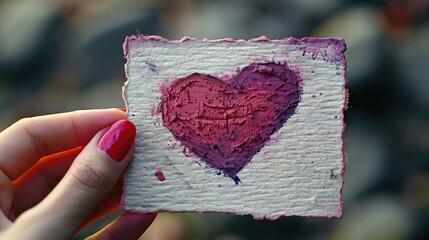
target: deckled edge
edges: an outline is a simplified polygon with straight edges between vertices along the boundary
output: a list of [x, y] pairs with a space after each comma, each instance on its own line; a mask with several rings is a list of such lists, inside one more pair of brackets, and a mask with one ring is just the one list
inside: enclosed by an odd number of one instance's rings
[[[128, 113], [129, 113], [128, 109], [128, 105], [127, 98], [125, 94], [129, 82], [128, 71], [129, 58], [128, 49], [128, 37], [126, 37], [124, 42], [123, 45], [123, 50], [124, 58], [126, 61], [124, 65], [125, 77], [126, 79], [123, 86], [122, 87], [122, 91], [121, 95], [124, 102], [127, 116], [128, 119]], [[125, 194], [124, 195], [125, 187], [125, 178], [126, 170], [125, 170], [123, 175], [121, 176], [123, 180], [122, 188], [123, 192], [119, 205], [119, 209], [125, 210], [124, 200]], [[141, 212], [142, 214], [145, 212]]]
[[[298, 38], [292, 37], [274, 40], [270, 39], [263, 35], [257, 38], [246, 40], [240, 39], [236, 40], [231, 38], [218, 39], [214, 40], [192, 38], [185, 35], [181, 40], [172, 40], [162, 37], [154, 35], [146, 36], [138, 32], [137, 35], [126, 36], [123, 46], [123, 53], [126, 60], [124, 67], [126, 80], [122, 88], [122, 97], [125, 104], [127, 115], [128, 113], [128, 103], [125, 94], [129, 81], [128, 75], [129, 53], [129, 42], [138, 40], [147, 41], [159, 41], [167, 43], [179, 43], [189, 41], [216, 43], [223, 42], [261, 42], [288, 43], [298, 45], [309, 43], [327, 44], [323, 47], [325, 47], [333, 43], [336, 47], [337, 54], [341, 56], [341, 63], [344, 68], [344, 85], [343, 83], [344, 94], [343, 111], [342, 120], [343, 126], [341, 134], [342, 144], [341, 148], [342, 156], [342, 168], [340, 171], [341, 178], [340, 195], [340, 200], [338, 210], [338, 215], [334, 216], [322, 216], [325, 217], [335, 217], [342, 218], [343, 214], [343, 189], [345, 180], [344, 176], [347, 163], [347, 157], [344, 148], [345, 143], [344, 134], [346, 129], [345, 118], [345, 112], [348, 108], [349, 98], [349, 92], [347, 86], [347, 76], [346, 72], [347, 68], [347, 62], [345, 56], [345, 52], [347, 48], [345, 40], [341, 38], [320, 38], [312, 37]], [[294, 215], [281, 215], [283, 214], [267, 217], [269, 216], [258, 216], [251, 213], [227, 212], [213, 212], [216, 213], [225, 213], [237, 215], [252, 215], [253, 218], [257, 220], [275, 220], [281, 217], [290, 216], [296, 216]], [[120, 209], [131, 212], [144, 214], [145, 213], [151, 213], [153, 212], [138, 211], [127, 208], [124, 203], [125, 191], [125, 176], [124, 176], [123, 192], [120, 203]], [[193, 213], [198, 211], [177, 211], [166, 210], [158, 209], [160, 210], [155, 212], [184, 213]], [[200, 211], [198, 213], [209, 213], [212, 211]], [[317, 217], [319, 216], [313, 215], [307, 217]]]
[[349, 91], [347, 87], [348, 82], [346, 70], [347, 70], [347, 61], [345, 56], [345, 52], [347, 48], [345, 41], [343, 39], [343, 49], [341, 53], [342, 57], [341, 64], [343, 65], [344, 69], [344, 77], [343, 75], [344, 81], [343, 86], [344, 94], [343, 109], [342, 120], [343, 126], [341, 135], [342, 143], [341, 149], [342, 155], [342, 168], [340, 171], [341, 178], [340, 197], [340, 202], [338, 210], [338, 218], [342, 218], [343, 214], [343, 190], [345, 179], [345, 173], [347, 162], [347, 156], [345, 152], [345, 148], [344, 147], [346, 143], [345, 142], [344, 136], [346, 128], [345, 117], [345, 112], [347, 111], [349, 102]]
[[129, 37], [127, 36], [122, 46], [123, 47], [123, 51], [124, 57], [126, 61], [124, 65], [124, 69], [125, 73], [126, 81], [125, 81], [123, 86], [122, 87], [122, 98], [124, 102], [126, 110], [127, 115], [128, 113], [128, 103], [125, 95], [126, 89], [128, 86], [129, 81], [128, 72], [129, 56], [128, 51], [128, 47]]
[[134, 209], [126, 208], [121, 201], [120, 208], [121, 210], [132, 213], [140, 214], [161, 213], [201, 213], [199, 214], [208, 213], [219, 213], [238, 216], [245, 216], [249, 215], [253, 217], [253, 219], [258, 220], [265, 220], [274, 221], [281, 218], [288, 217], [310, 217], [308, 218], [315, 217], [323, 217], [328, 218], [337, 217], [332, 215], [331, 216], [314, 214], [315, 215], [307, 215], [289, 214], [291, 215], [283, 214], [276, 214], [271, 216], [257, 215], [249, 213], [238, 212], [234, 212], [222, 211], [223, 212], [215, 211], [177, 211], [162, 209], [157, 210], [159, 211], [139, 211]]
[[159, 36], [153, 35], [144, 35], [139, 32], [135, 35], [127, 36], [125, 39], [123, 46], [124, 55], [128, 55], [129, 43], [133, 41], [155, 41], [169, 43], [180, 43], [190, 41], [202, 42], [213, 43], [221, 43], [223, 42], [228, 43], [232, 43], [239, 42], [237, 43], [250, 42], [260, 42], [283, 43], [288, 43], [298, 45], [309, 43], [314, 43], [323, 44], [325, 45], [320, 47], [325, 47], [331, 44], [337, 45], [337, 50], [339, 54], [343, 53], [346, 48], [344, 39], [340, 38], [322, 38], [312, 37], [298, 38], [292, 37], [281, 39], [270, 39], [263, 35], [259, 37], [247, 40], [241, 39], [236, 40], [232, 38], [214, 39], [216, 40], [201, 39], [193, 38], [185, 36], [179, 40], [173, 40]]

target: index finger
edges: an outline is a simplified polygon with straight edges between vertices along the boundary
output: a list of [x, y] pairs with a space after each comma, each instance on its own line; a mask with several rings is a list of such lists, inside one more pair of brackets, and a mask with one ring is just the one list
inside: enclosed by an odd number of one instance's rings
[[0, 168], [9, 178], [12, 181], [16, 179], [38, 161], [42, 157], [61, 151], [67, 150], [76, 147], [86, 145], [97, 132], [119, 120], [126, 118], [126, 114], [120, 109], [103, 109], [99, 110], [88, 110], [42, 116], [38, 117], [26, 118], [19, 121], [0, 133]]

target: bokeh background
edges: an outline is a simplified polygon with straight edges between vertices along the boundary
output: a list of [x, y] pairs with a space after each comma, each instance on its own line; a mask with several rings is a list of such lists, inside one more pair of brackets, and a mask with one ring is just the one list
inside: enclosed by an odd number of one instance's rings
[[[161, 214], [142, 238], [146, 240], [203, 239], [225, 240], [258, 239], [429, 239], [429, 1], [425, 0], [252, 0], [206, 0], [200, 1], [144, 0], [0, 0], [0, 130], [23, 117], [91, 108], [124, 107], [120, 92], [124, 80], [122, 44], [125, 36], [137, 33], [159, 35], [178, 40], [184, 35], [212, 39], [228, 37], [246, 39], [264, 35], [273, 38], [316, 36], [345, 38], [347, 42], [348, 84], [350, 91], [350, 107], [346, 114], [345, 148], [348, 161], [344, 191], [344, 218], [338, 219], [287, 217], [274, 221], [254, 220], [249, 216], [236, 216], [220, 214]], [[76, 237], [80, 239], [95, 231], [118, 214], [116, 213]]]

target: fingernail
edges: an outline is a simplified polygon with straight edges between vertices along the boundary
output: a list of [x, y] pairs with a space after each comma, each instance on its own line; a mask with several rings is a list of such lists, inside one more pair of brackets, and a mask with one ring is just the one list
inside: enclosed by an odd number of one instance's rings
[[134, 124], [127, 120], [119, 120], [108, 128], [108, 129], [103, 135], [98, 143], [98, 148], [104, 151], [113, 159], [119, 162], [122, 161], [130, 149], [134, 141], [136, 133], [136, 129]]
[[128, 111], [124, 108], [118, 108], [118, 110], [120, 110], [126, 113]]

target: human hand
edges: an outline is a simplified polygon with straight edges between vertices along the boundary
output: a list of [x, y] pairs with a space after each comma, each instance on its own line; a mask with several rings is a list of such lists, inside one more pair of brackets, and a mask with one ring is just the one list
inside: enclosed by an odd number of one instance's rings
[[[126, 115], [123, 111], [115, 109], [80, 111], [23, 119], [0, 133], [0, 239], [69, 239], [81, 229], [118, 208], [122, 191], [121, 175], [132, 156], [135, 133], [135, 126], [125, 119]], [[149, 226], [157, 214], [141, 214], [125, 212], [109, 225], [88, 239], [137, 239]]]

